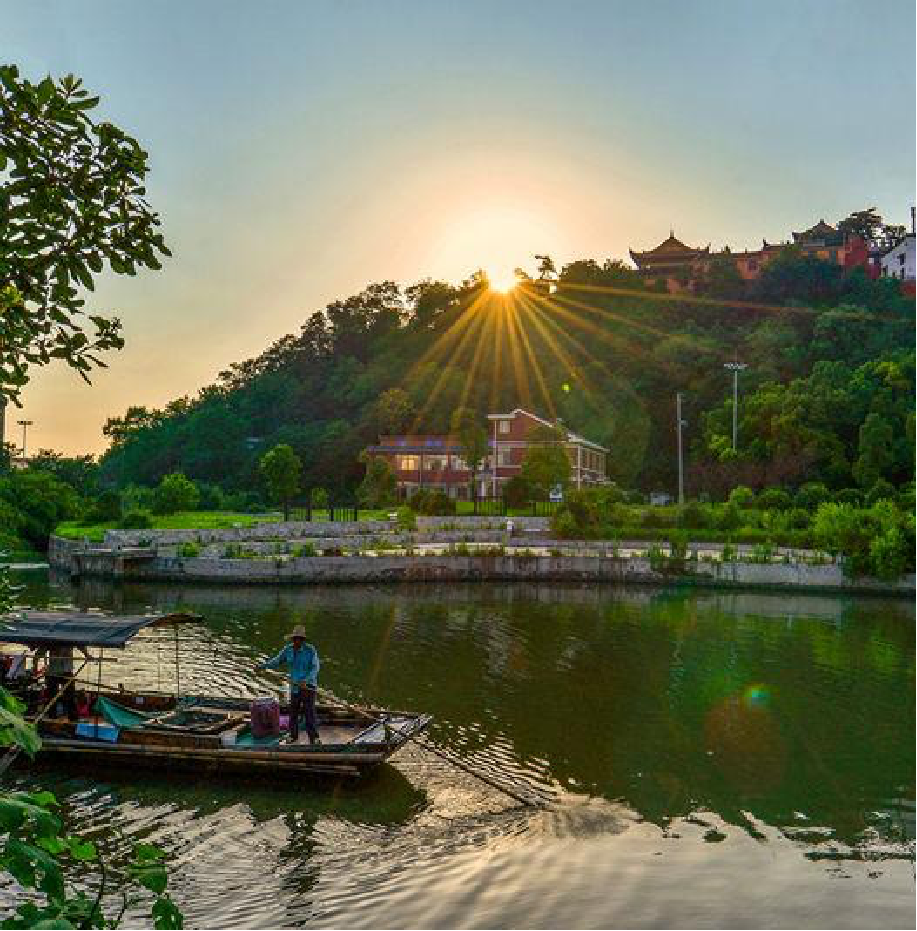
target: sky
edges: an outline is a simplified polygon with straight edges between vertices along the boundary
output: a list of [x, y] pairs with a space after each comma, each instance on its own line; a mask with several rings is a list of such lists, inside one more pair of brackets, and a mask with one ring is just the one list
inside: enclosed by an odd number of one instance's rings
[[174, 256], [162, 269], [133, 278], [105, 275], [92, 298], [92, 307], [121, 317], [127, 345], [87, 387], [66, 367], [35, 370], [23, 404], [8, 420], [31, 419], [28, 448], [52, 448], [71, 454], [103, 451], [102, 423], [135, 403], [156, 406], [197, 391], [233, 362], [254, 356], [329, 302], [379, 280], [462, 279], [480, 267], [499, 275], [546, 252], [559, 264], [577, 258], [628, 258], [628, 248], [653, 248], [673, 230], [687, 244], [757, 248], [825, 218], [834, 222], [855, 209], [874, 206], [890, 221], [907, 223], [915, 185], [915, 12], [912, 0], [642, 0], [543, 2], [423, 0], [244, 0], [81, 0], [0, 0], [0, 59], [16, 63], [28, 78], [76, 73], [103, 102], [95, 112], [138, 138], [150, 154], [149, 195]]

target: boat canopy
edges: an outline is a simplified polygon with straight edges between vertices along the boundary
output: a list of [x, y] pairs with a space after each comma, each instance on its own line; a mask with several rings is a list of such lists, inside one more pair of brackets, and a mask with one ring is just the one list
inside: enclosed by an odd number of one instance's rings
[[21, 611], [0, 618], [0, 642], [23, 644], [33, 647], [61, 645], [68, 646], [93, 646], [113, 648], [121, 648], [143, 628], [155, 624], [177, 622], [196, 619], [194, 615], [186, 614], [121, 616], [117, 617], [86, 613]]

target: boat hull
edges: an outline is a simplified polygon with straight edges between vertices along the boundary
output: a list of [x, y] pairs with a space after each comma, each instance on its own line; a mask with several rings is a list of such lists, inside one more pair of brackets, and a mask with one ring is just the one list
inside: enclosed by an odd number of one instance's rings
[[71, 764], [96, 768], [111, 766], [129, 767], [138, 771], [166, 771], [177, 770], [239, 775], [263, 775], [270, 772], [281, 774], [298, 773], [355, 778], [365, 775], [380, 765], [396, 751], [328, 752], [304, 752], [296, 750], [237, 750], [226, 748], [174, 748], [135, 744], [113, 744], [102, 741], [45, 738], [37, 758], [40, 764], [66, 767]]

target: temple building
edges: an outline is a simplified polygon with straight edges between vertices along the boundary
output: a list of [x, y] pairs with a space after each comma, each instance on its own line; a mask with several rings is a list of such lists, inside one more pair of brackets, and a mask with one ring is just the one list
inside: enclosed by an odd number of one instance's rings
[[859, 236], [848, 234], [821, 220], [809, 229], [792, 233], [792, 241], [776, 244], [764, 240], [760, 250], [733, 252], [727, 247], [720, 252], [711, 252], [709, 245], [703, 248], [686, 246], [671, 233], [666, 240], [653, 249], [643, 252], [630, 251], [630, 255], [647, 285], [652, 286], [663, 282], [670, 293], [689, 291], [708, 268], [712, 260], [721, 258], [733, 260], [740, 277], [745, 281], [753, 281], [758, 277], [765, 266], [779, 255], [783, 249], [791, 245], [807, 256], [838, 265], [847, 270], [862, 267], [871, 279], [880, 275], [880, 255]]
[[645, 252], [637, 252], [629, 250], [631, 258], [637, 266], [641, 276], [650, 287], [664, 281], [670, 293], [688, 289], [697, 272], [703, 267], [710, 255], [710, 246], [702, 247], [689, 247], [675, 237], [674, 231], [670, 231], [670, 236], [656, 247]]

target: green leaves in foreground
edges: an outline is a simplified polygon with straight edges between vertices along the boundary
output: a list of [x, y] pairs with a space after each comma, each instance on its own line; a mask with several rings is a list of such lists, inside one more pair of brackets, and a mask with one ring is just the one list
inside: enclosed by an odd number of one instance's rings
[[[28, 897], [0, 922], [0, 928], [117, 928], [127, 911], [153, 898], [149, 911], [157, 929], [183, 928], [183, 915], [166, 892], [167, 880], [164, 851], [148, 842], [134, 845], [130, 858], [115, 865], [109, 852], [101, 848], [105, 839], [91, 840], [76, 834], [67, 834], [55, 795], [46, 791], [28, 792], [0, 792], [0, 875], [8, 873]], [[42, 742], [34, 728], [22, 718], [23, 705], [0, 687], [0, 747], [25, 749], [31, 755], [39, 749]], [[78, 877], [81, 888], [73, 889], [69, 876]]]

